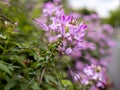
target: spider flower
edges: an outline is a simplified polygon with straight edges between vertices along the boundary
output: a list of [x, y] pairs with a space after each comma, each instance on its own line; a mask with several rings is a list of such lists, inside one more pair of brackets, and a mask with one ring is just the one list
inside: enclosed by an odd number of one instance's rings
[[99, 88], [99, 87], [104, 88], [107, 83], [106, 73], [106, 69], [103, 67], [99, 65], [98, 66], [91, 64], [93, 65], [88, 66], [84, 66], [83, 68], [84, 69], [76, 72], [78, 73], [74, 72], [76, 73], [71, 76], [73, 76], [75, 81], [79, 81], [82, 83], [80, 84], [87, 85], [92, 85], [90, 86], [94, 85]]
[[[56, 40], [61, 39], [61, 46], [60, 44], [59, 48], [66, 48], [64, 49], [57, 49], [66, 54], [70, 54], [73, 52], [71, 51], [80, 50], [83, 46], [84, 44], [83, 43], [86, 32], [87, 25], [86, 25], [83, 23], [79, 23], [78, 24], [77, 19], [73, 18], [73, 16], [62, 14], [61, 16], [57, 17], [51, 17], [49, 21], [50, 21], [49, 24], [46, 24], [39, 21], [39, 19], [36, 19], [37, 24], [44, 30], [47, 32], [45, 33], [49, 33], [48, 38], [50, 41], [51, 42], [58, 41]], [[64, 45], [62, 44], [67, 43]], [[75, 49], [76, 48], [78, 49]]]

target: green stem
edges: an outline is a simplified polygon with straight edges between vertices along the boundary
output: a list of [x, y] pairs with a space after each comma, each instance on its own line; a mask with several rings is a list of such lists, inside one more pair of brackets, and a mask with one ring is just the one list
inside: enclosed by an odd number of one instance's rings
[[8, 44], [10, 39], [11, 31], [11, 29], [8, 33], [7, 40], [5, 42], [5, 47], [4, 47], [2, 55], [5, 53], [6, 53]]
[[[61, 82], [59, 74], [58, 74], [54, 63], [52, 63], [52, 65], [54, 69], [56, 76], [57, 79], [60, 85], [63, 87]], [[59, 90], [61, 90], [60, 88]]]

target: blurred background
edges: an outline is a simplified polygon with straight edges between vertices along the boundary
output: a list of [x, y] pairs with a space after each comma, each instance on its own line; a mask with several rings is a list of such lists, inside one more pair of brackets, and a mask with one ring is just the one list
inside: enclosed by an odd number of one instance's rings
[[116, 44], [114, 48], [112, 48], [113, 53], [112, 56], [112, 60], [109, 65], [109, 68], [108, 73], [110, 76], [114, 84], [114, 86], [113, 90], [120, 90], [120, 0], [67, 0], [68, 6], [73, 9], [76, 10], [78, 10], [83, 13], [88, 14], [94, 12], [95, 12], [100, 16], [101, 20], [102, 23], [106, 23], [111, 24], [114, 28], [114, 34], [113, 38], [114, 38]]

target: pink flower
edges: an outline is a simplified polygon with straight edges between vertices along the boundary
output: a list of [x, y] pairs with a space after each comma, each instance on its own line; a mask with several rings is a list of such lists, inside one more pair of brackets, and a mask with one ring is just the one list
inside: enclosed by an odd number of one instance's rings
[[72, 49], [71, 48], [67, 48], [65, 51], [66, 54], [70, 54], [72, 51]]

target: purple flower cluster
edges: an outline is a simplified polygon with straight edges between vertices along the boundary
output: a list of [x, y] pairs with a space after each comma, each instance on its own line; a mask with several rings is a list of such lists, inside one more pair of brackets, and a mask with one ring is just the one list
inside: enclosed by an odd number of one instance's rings
[[52, 16], [53, 15], [58, 16], [62, 14], [63, 12], [64, 14], [64, 10], [62, 9], [62, 5], [57, 5], [53, 3], [49, 2], [47, 3], [45, 3], [43, 11], [43, 14], [47, 16]]
[[[64, 15], [64, 9], [62, 8], [63, 6], [62, 5], [58, 5], [58, 2], [62, 1], [60, 0], [54, 0], [54, 3], [50, 2], [45, 3], [45, 4], [41, 7], [42, 9], [42, 13], [40, 17], [38, 18], [37, 19], [38, 22], [43, 23], [47, 23], [50, 19], [52, 17], [58, 17], [62, 15], [63, 13]], [[42, 7], [43, 7], [44, 8], [42, 8]]]
[[[62, 55], [69, 55], [75, 63], [74, 65], [75, 71], [70, 69], [68, 72], [70, 72], [69, 74], [75, 82], [79, 82], [84, 85], [91, 85], [90, 90], [94, 89], [95, 90], [100, 87], [103, 88], [106, 86], [107, 82], [107, 77], [106, 73], [107, 69], [107, 63], [109, 60], [110, 56], [109, 56], [111, 53], [110, 48], [114, 46], [114, 42], [111, 38], [111, 37], [113, 33], [113, 28], [109, 25], [105, 24], [103, 25], [99, 22], [99, 18], [98, 15], [94, 14], [89, 15], [87, 16], [81, 15], [77, 13], [71, 13], [70, 15], [66, 15], [62, 6], [57, 4], [57, 1], [59, 2], [59, 0], [58, 0], [55, 2], [54, 0], [54, 3], [49, 2], [44, 5], [44, 8], [41, 16], [40, 17], [40, 18], [35, 19], [36, 23], [45, 31], [45, 34], [48, 39], [49, 43], [57, 42], [60, 41], [60, 44], [57, 49]], [[83, 19], [85, 23], [88, 23], [88, 25], [84, 24], [83, 22], [79, 23], [78, 19], [81, 18]]]
[[101, 87], [104, 88], [104, 87], [107, 82], [106, 83], [107, 79], [106, 81], [107, 78], [105, 77], [106, 73], [106, 69], [100, 66], [98, 66], [91, 64], [93, 65], [88, 66], [84, 66], [83, 70], [78, 70], [80, 71], [75, 72], [73, 76], [75, 81], [80, 81], [81, 84], [88, 85], [93, 85], [97, 87]]
[[[46, 5], [45, 3], [45, 8], [43, 10], [43, 14], [47, 15], [45, 16], [50, 16], [47, 21], [49, 21], [48, 23], [44, 22], [41, 22], [41, 21], [40, 17], [39, 19], [35, 19], [35, 20], [40, 27], [45, 31], [46, 31], [46, 35], [48, 38], [49, 42], [57, 42], [59, 38], [60, 41], [61, 39], [61, 43], [58, 48], [58, 51], [63, 54], [65, 53], [66, 54], [72, 54], [79, 51], [80, 52], [79, 50], [82, 48], [83, 48], [83, 44], [85, 33], [86, 35], [86, 30], [87, 26], [83, 23], [78, 23], [76, 18], [73, 18], [73, 16], [64, 14], [64, 12], [60, 7], [60, 6], [55, 7], [53, 3], [51, 6], [51, 3], [47, 3]], [[52, 12], [51, 10], [52, 8]]]
[[[107, 72], [107, 65], [109, 61], [110, 63], [111, 56], [110, 56], [112, 52], [111, 53], [111, 48], [115, 45], [114, 40], [111, 39], [111, 37], [113, 34], [113, 29], [110, 25], [104, 24], [100, 24], [99, 19], [99, 17], [95, 14], [93, 14], [88, 16], [83, 16], [84, 21], [88, 23], [89, 24], [87, 30], [88, 31], [86, 35], [86, 40], [84, 44], [84, 48], [82, 49], [81, 56], [73, 58], [75, 63], [74, 68], [75, 68], [75, 72], [74, 70], [70, 71], [72, 70], [69, 71], [73, 73], [69, 73], [75, 82], [79, 82], [79, 81], [84, 85], [91, 85], [91, 88], [93, 88], [93, 85], [96, 89], [94, 90], [98, 90], [97, 87], [99, 88], [99, 87], [103, 88], [106, 87], [108, 79], [106, 74]], [[84, 62], [86, 61], [87, 63]]]
[[[89, 23], [89, 27], [87, 28], [90, 30], [88, 30], [87, 39], [91, 40], [91, 42], [95, 43], [96, 49], [95, 51], [98, 53], [99, 57], [97, 58], [93, 57], [90, 53], [86, 54], [86, 56], [84, 56], [88, 59], [91, 59], [91, 62], [95, 64], [99, 64], [98, 63], [103, 65], [106, 66], [106, 63], [111, 60], [106, 60], [111, 58], [110, 56], [111, 52], [112, 54], [111, 49], [115, 44], [114, 40], [111, 39], [111, 38], [113, 34], [113, 29], [110, 25], [106, 24], [100, 24], [98, 15], [94, 14], [91, 15], [87, 16], [84, 16], [84, 20]], [[92, 28], [95, 27], [95, 29]], [[96, 62], [96, 63], [93, 62], [97, 61]]]

